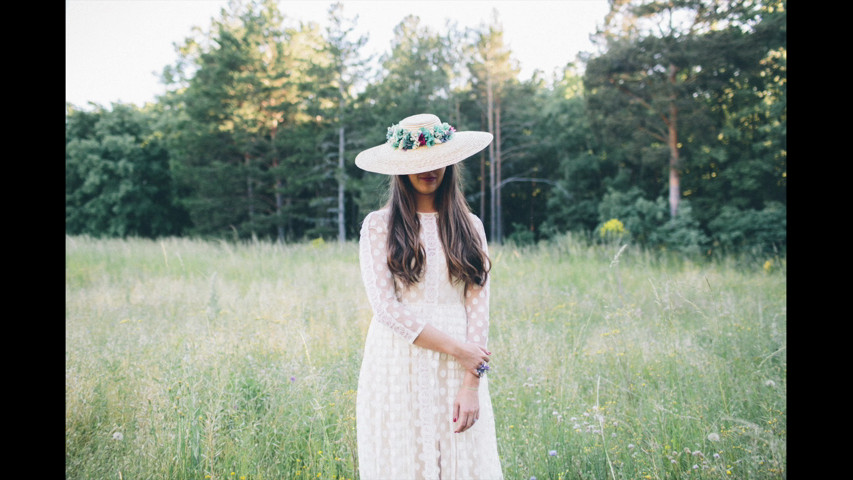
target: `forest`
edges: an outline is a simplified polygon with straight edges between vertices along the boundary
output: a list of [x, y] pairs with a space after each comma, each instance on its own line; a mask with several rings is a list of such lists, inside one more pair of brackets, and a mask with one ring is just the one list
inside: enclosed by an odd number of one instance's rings
[[[495, 137], [488, 149], [464, 161], [465, 191], [472, 211], [483, 220], [490, 242], [527, 245], [569, 234], [594, 242], [614, 240], [703, 258], [731, 253], [786, 254], [786, 0], [610, 0], [610, 11], [593, 37], [597, 52], [579, 55], [553, 80], [540, 75], [519, 81], [519, 67], [504, 39], [499, 15], [477, 28], [460, 29], [450, 22], [442, 32], [427, 28], [416, 15], [402, 18], [387, 51], [376, 58], [364, 56], [365, 37], [353, 34], [357, 22], [340, 3], [329, 5], [327, 28], [311, 22], [285, 28], [285, 13], [274, 0], [231, 2], [209, 26], [195, 28], [176, 49], [176, 61], [161, 70], [166, 93], [149, 104], [66, 105], [66, 234], [99, 237], [185, 237], [239, 241], [299, 242], [320, 239], [343, 242], [357, 239], [363, 216], [384, 204], [388, 177], [359, 170], [353, 160], [361, 150], [384, 143], [387, 127], [414, 113], [432, 112], [459, 130], [489, 130]], [[557, 52], [561, 45], [542, 45]]]

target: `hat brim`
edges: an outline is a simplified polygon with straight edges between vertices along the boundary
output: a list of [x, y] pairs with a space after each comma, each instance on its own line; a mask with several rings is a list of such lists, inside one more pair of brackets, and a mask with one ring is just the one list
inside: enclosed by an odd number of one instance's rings
[[388, 143], [367, 149], [358, 154], [354, 163], [361, 169], [372, 172], [389, 175], [405, 175], [421, 173], [445, 167], [459, 162], [484, 149], [493, 140], [493, 135], [487, 132], [473, 131], [454, 132], [452, 139], [444, 143], [428, 147], [423, 146], [412, 150], [403, 150], [395, 149]]

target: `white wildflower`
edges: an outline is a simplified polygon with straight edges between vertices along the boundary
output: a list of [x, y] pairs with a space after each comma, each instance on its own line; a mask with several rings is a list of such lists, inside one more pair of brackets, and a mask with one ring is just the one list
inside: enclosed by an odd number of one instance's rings
[[712, 433], [708, 435], [707, 438], [709, 441], [716, 442], [720, 441], [720, 437], [719, 434], [715, 433]]
[[115, 432], [114, 434], [113, 432], [112, 439], [115, 440], [119, 441], [123, 440], [123, 434], [120, 432]]

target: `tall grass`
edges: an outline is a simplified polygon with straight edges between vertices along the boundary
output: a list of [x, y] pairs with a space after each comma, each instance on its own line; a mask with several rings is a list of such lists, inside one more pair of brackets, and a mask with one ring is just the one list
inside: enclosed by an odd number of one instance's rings
[[[354, 403], [362, 346], [371, 315], [359, 277], [357, 245], [316, 242], [292, 245], [257, 242], [239, 244], [180, 240], [99, 240], [86, 237], [66, 237], [66, 479], [357, 479]], [[589, 246], [567, 237], [548, 244], [530, 247], [491, 246], [493, 261], [490, 349], [494, 352], [490, 377], [500, 454], [506, 479], [778, 479], [786, 476], [786, 275], [784, 258], [753, 266], [732, 259], [706, 264], [619, 246]]]

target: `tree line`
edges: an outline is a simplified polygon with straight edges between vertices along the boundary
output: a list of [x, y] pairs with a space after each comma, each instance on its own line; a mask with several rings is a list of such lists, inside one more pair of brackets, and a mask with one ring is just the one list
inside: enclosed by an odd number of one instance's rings
[[[66, 106], [66, 233], [99, 236], [164, 236], [291, 241], [319, 238], [356, 239], [363, 216], [383, 203], [387, 177], [361, 171], [353, 164], [356, 153], [385, 141], [386, 128], [408, 115], [430, 111], [459, 130], [485, 130], [495, 135], [489, 148], [462, 163], [469, 204], [484, 222], [491, 242], [533, 243], [571, 232], [596, 240], [615, 237], [645, 246], [701, 254], [743, 250], [784, 253], [786, 242], [786, 1], [771, 0], [615, 0], [594, 39], [598, 52], [581, 55], [549, 82], [539, 73], [522, 82], [497, 14], [477, 28], [460, 29], [450, 21], [440, 33], [423, 25], [417, 16], [405, 16], [396, 27], [389, 49], [376, 59], [362, 55], [365, 38], [354, 35], [357, 18], [347, 17], [342, 4], [330, 4], [326, 29], [312, 22], [285, 28], [284, 15], [274, 0], [232, 1], [206, 29], [196, 28], [176, 48], [177, 60], [161, 72], [168, 93], [142, 107], [127, 104]], [[542, 45], [558, 53], [561, 45]]]

